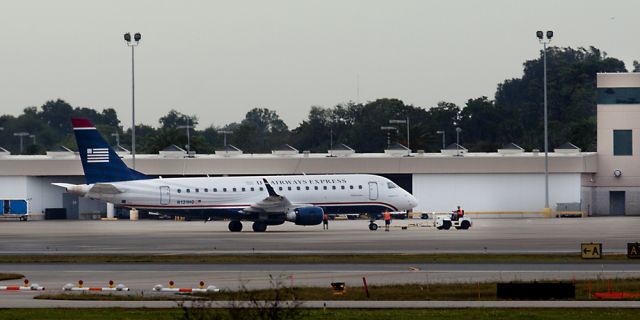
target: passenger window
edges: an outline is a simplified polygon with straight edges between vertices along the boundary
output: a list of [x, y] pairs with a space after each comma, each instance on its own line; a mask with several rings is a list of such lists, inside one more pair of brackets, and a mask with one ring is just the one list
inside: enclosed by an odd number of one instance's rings
[[309, 186], [306, 186], [305, 188], [306, 190], [310, 190]]
[[343, 184], [341, 187], [342, 190], [345, 190], [345, 186]]
[[254, 191], [254, 187], [251, 187], [250, 190], [252, 193]]
[[208, 192], [208, 188], [204, 188], [204, 192], [207, 193]]
[[240, 190], [243, 192], [245, 192], [246, 189], [244, 187]]
[[263, 191], [264, 190], [263, 187], [259, 187], [259, 191]]
[[181, 189], [177, 189], [177, 193], [181, 193]]
[[223, 188], [223, 192], [227, 192], [227, 188]]
[[350, 185], [349, 187], [350, 189], [354, 189], [353, 185]]
[[362, 185], [358, 185], [358, 189], [362, 189], [363, 188]]
[[190, 193], [190, 189], [186, 189], [186, 192], [189, 193]]
[[300, 186], [297, 186], [296, 188], [299, 192], [301, 190]]
[[336, 186], [334, 184], [332, 187], [333, 190], [336, 190]]
[[217, 188], [213, 188], [213, 192], [217, 192]]
[[317, 190], [318, 190], [318, 186], [314, 186], [314, 189]]
[[231, 190], [234, 192], [236, 192], [236, 188], [235, 187]]
[[289, 185], [288, 190], [289, 191], [293, 190], [292, 189]]
[[323, 190], [327, 190], [327, 186], [325, 186], [327, 185], [323, 186]]
[[279, 187], [279, 191], [282, 191], [283, 189], [283, 187]]
[[197, 193], [199, 193], [199, 188], [196, 188], [195, 191]]

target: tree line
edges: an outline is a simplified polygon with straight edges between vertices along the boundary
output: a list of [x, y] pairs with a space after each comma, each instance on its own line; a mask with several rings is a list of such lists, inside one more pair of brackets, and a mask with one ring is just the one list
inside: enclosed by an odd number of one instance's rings
[[[387, 132], [381, 130], [380, 126], [390, 126], [389, 119], [404, 120], [409, 119], [411, 149], [437, 153], [442, 148], [442, 136], [438, 131], [443, 131], [448, 143], [455, 142], [456, 128], [461, 128], [460, 143], [472, 152], [493, 152], [503, 144], [513, 142], [528, 150], [543, 149], [543, 66], [541, 53], [539, 58], [524, 62], [522, 77], [505, 80], [498, 85], [494, 98], [484, 97], [471, 98], [462, 106], [443, 101], [434, 106], [413, 106], [393, 98], [383, 98], [365, 103], [343, 103], [331, 107], [311, 106], [308, 117], [291, 130], [280, 118], [276, 111], [265, 108], [255, 108], [249, 111], [241, 121], [190, 131], [190, 147], [198, 153], [211, 153], [223, 147], [223, 136], [219, 131], [223, 130], [232, 132], [227, 137], [228, 142], [248, 153], [267, 153], [282, 144], [289, 144], [302, 151], [327, 152], [332, 140], [334, 146], [343, 143], [360, 152], [382, 152], [387, 146]], [[549, 47], [547, 53], [548, 100], [550, 148], [570, 141], [585, 151], [596, 151], [596, 73], [601, 72], [627, 72], [624, 63], [595, 48]], [[36, 138], [24, 137], [24, 154], [42, 154], [61, 145], [76, 148], [69, 119], [74, 116], [90, 118], [111, 144], [130, 148], [131, 129], [124, 129], [114, 108], [106, 108], [101, 111], [85, 107], [73, 107], [61, 99], [49, 101], [39, 107], [26, 107], [20, 116], [0, 115], [0, 145], [15, 154], [19, 153], [19, 140], [13, 133], [28, 132]], [[137, 153], [155, 153], [173, 144], [184, 148], [187, 143], [186, 129], [179, 126], [198, 125], [198, 115], [186, 115], [174, 109], [159, 119], [157, 126], [140, 124], [136, 126]], [[406, 124], [395, 124], [397, 130], [388, 131], [393, 142], [407, 145]], [[640, 71], [640, 63], [634, 60], [634, 71]]]

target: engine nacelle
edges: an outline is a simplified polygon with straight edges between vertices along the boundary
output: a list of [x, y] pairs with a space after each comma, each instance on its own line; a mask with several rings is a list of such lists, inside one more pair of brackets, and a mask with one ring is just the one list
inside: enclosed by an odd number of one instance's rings
[[288, 212], [286, 216], [287, 221], [293, 222], [297, 225], [316, 225], [321, 224], [323, 220], [324, 212], [322, 208], [314, 206], [305, 207], [297, 208]]

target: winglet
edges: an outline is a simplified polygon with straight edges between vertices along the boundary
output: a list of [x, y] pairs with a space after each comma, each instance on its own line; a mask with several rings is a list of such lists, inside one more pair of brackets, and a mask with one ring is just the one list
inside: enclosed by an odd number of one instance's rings
[[263, 178], [263, 181], [268, 192], [269, 196], [279, 196], [275, 191], [268, 181], [267, 182], [266, 178]]

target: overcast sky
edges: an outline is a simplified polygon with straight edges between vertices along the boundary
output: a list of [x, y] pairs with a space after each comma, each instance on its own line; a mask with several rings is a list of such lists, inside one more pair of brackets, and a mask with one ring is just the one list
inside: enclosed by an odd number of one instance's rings
[[432, 107], [439, 101], [450, 101], [462, 106], [467, 99], [482, 96], [493, 98], [497, 84], [506, 79], [522, 76], [522, 62], [537, 57], [541, 47], [534, 35], [537, 29], [556, 31], [552, 46], [594, 46], [625, 62], [630, 70], [633, 60], [640, 60], [640, 0], [560, 0], [410, 1], [334, 0], [312, 1], [124, 1], [2, 0], [0, 5], [0, 114], [19, 115], [24, 107], [41, 105], [48, 100], [62, 98], [74, 106], [116, 109], [124, 127], [131, 125], [131, 51], [122, 39], [125, 32], [142, 32], [143, 38], [136, 50], [136, 121], [156, 126], [158, 118], [173, 108], [185, 114], [196, 114], [200, 120], [200, 128], [240, 121], [251, 107], [264, 107], [276, 110], [290, 127], [295, 127], [306, 117], [311, 105], [329, 107], [350, 101], [365, 102], [385, 97], [396, 98], [417, 106]]

